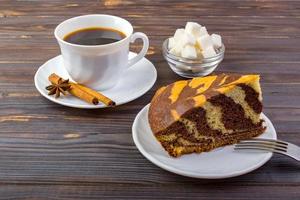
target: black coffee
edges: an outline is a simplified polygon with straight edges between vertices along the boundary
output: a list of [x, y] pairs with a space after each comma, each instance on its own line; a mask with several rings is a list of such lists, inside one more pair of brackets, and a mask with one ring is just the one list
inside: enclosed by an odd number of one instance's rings
[[101, 27], [89, 27], [91, 28], [86, 28], [74, 31], [64, 36], [63, 40], [70, 43], [81, 45], [103, 45], [113, 43], [118, 41], [121, 40], [126, 37], [126, 35], [120, 31], [113, 29]]

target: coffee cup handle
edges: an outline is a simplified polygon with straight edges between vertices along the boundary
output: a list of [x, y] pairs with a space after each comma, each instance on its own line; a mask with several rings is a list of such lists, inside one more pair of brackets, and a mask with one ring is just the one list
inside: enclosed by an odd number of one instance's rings
[[140, 32], [136, 32], [132, 34], [130, 39], [130, 43], [134, 43], [136, 39], [141, 38], [143, 42], [143, 46], [141, 50], [135, 57], [131, 58], [128, 62], [128, 67], [130, 67], [136, 63], [143, 58], [146, 54], [148, 50], [149, 46], [149, 40], [148, 38], [144, 33]]

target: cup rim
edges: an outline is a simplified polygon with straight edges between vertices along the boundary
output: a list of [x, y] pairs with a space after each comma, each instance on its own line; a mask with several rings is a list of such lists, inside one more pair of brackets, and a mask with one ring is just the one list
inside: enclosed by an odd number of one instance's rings
[[[102, 14], [90, 14], [86, 15], [82, 15], [70, 18], [63, 21], [57, 25], [54, 31], [54, 35], [57, 40], [62, 43], [73, 47], [86, 48], [93, 48], [108, 47], [121, 43], [126, 40], [132, 35], [133, 31], [133, 27], [131, 23], [127, 20], [121, 17], [116, 16], [112, 15]], [[123, 20], [129, 24], [131, 29], [129, 34], [127, 35], [126, 33], [126, 37], [116, 42], [111, 43], [102, 45], [83, 45], [75, 44], [68, 42], [64, 40], [60, 37], [58, 35], [58, 29], [65, 23], [79, 18], [86, 17], [103, 17], [103, 16], [115, 18], [122, 20]]]

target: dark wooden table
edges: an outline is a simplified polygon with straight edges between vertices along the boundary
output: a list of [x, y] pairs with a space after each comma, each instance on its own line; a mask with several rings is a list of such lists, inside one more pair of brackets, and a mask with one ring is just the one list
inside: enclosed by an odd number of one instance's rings
[[[265, 106], [264, 111], [273, 122], [280, 138], [300, 145], [300, 2], [283, 0], [241, 0], [219, 1], [215, 0], [197, 1], [135, 1], [129, 0], [91, 1], [24, 0], [24, 1], [0, 0], [0, 199], [104, 199], [109, 197], [119, 199], [166, 199], [170, 198], [193, 199], [300, 199], [300, 165], [291, 159], [276, 155], [265, 165], [252, 173], [234, 178], [219, 180], [203, 180], [188, 178], [173, 174], [156, 167], [142, 156], [134, 145], [131, 135], [131, 127], [135, 116], [150, 100], [155, 90], [162, 85], [181, 79], [171, 71], [161, 54], [162, 41], [173, 33], [175, 29], [184, 25], [186, 21], [196, 21], [206, 25], [209, 31], [222, 34], [227, 49], [225, 59], [217, 70], [221, 72], [249, 72], [261, 74]], [[135, 30], [144, 32], [150, 37], [150, 49], [147, 56], [155, 65], [158, 72], [158, 79], [154, 87], [142, 97], [125, 105], [110, 109], [84, 110], [65, 107], [53, 103], [42, 97], [35, 88], [33, 78], [37, 68], [47, 60], [59, 54], [59, 48], [53, 36], [53, 30], [58, 23], [70, 17], [93, 13], [102, 13], [118, 15], [127, 19], [134, 25]], [[137, 45], [132, 48], [136, 50], [141, 46]]]

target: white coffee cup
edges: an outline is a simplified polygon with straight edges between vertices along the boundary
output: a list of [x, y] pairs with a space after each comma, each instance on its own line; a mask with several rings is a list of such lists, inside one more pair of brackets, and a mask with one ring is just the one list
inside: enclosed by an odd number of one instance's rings
[[[85, 15], [72, 18], [60, 23], [55, 29], [54, 34], [59, 44], [64, 64], [65, 65], [60, 67], [65, 67], [71, 78], [75, 81], [97, 90], [106, 90], [116, 85], [120, 79], [124, 71], [136, 63], [146, 55], [149, 45], [148, 37], [143, 33], [139, 32], [133, 33], [133, 26], [126, 20], [116, 16], [97, 14]], [[67, 42], [63, 40], [66, 35], [77, 30], [93, 27], [98, 27], [111, 28], [120, 31], [126, 35], [124, 39], [116, 42], [103, 45], [80, 45]], [[129, 44], [139, 38], [143, 40], [143, 46], [140, 52], [133, 58], [129, 60], [128, 56], [129, 54]]]

